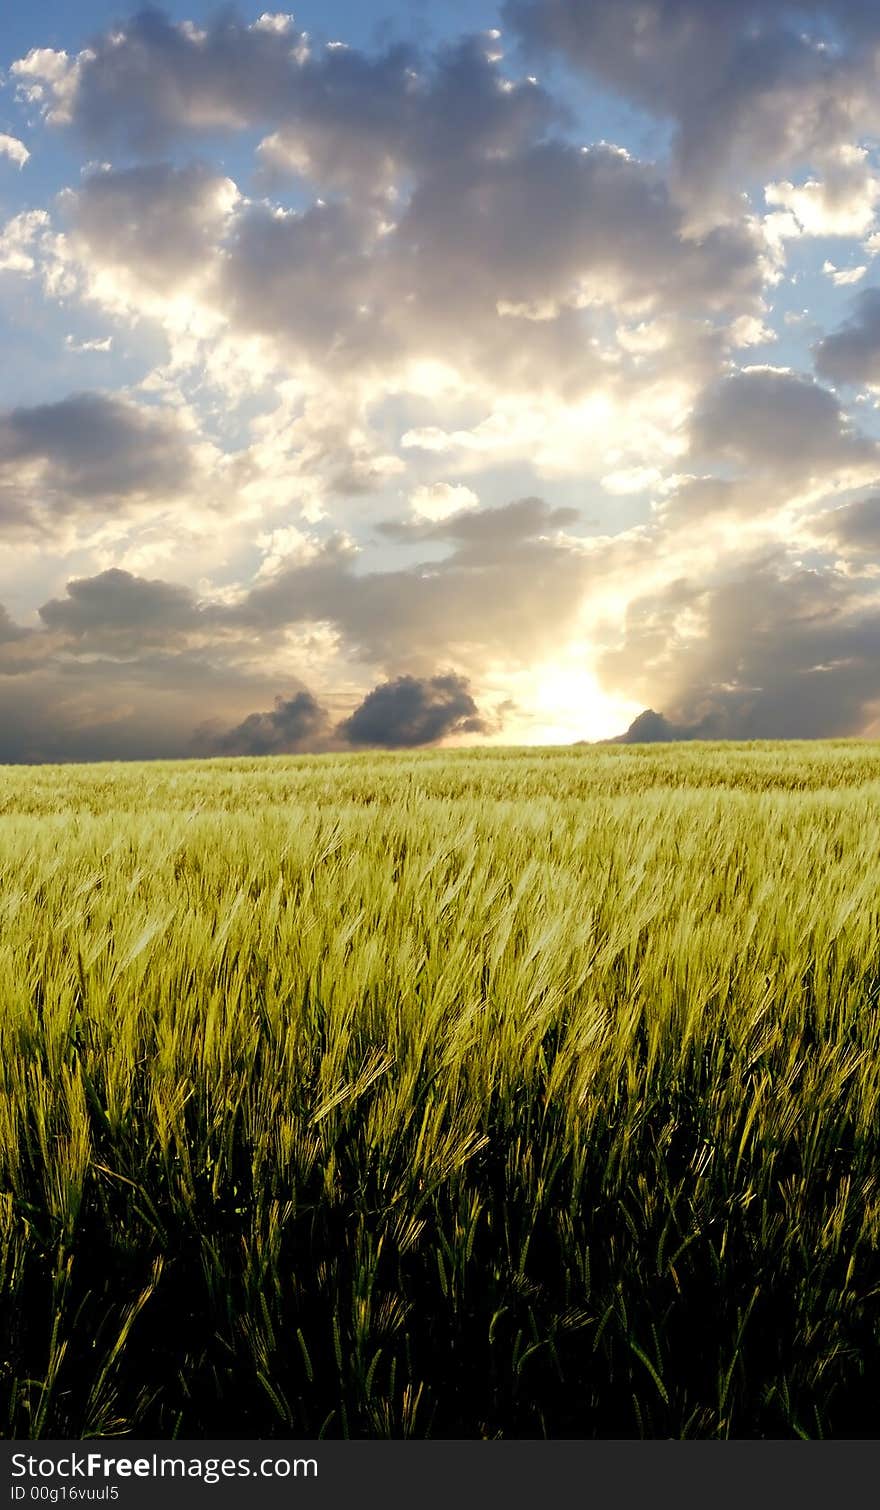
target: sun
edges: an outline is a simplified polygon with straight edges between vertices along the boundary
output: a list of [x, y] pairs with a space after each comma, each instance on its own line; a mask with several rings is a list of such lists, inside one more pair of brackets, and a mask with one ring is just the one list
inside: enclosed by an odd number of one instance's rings
[[536, 744], [565, 744], [581, 739], [590, 741], [612, 737], [625, 729], [641, 709], [641, 705], [604, 692], [594, 673], [582, 666], [551, 662], [536, 668], [533, 672], [535, 691], [532, 707], [536, 727], [532, 737]]
[[643, 709], [642, 704], [605, 691], [587, 664], [588, 651], [579, 646], [566, 653], [537, 664], [507, 680], [508, 695], [515, 705], [497, 739], [506, 744], [526, 743], [545, 746], [570, 744], [580, 740], [591, 741], [613, 737], [623, 731]]

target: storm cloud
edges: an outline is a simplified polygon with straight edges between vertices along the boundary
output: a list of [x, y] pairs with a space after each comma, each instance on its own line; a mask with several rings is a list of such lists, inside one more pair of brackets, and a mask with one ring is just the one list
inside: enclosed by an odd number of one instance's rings
[[288, 754], [314, 750], [326, 744], [330, 731], [330, 721], [326, 711], [308, 691], [302, 691], [289, 698], [277, 697], [273, 708], [269, 711], [252, 713], [230, 730], [212, 735], [205, 731], [197, 732], [192, 745], [195, 753], [227, 756], [259, 756]]
[[719, 727], [711, 714], [707, 714], [700, 723], [688, 726], [674, 723], [651, 708], [636, 717], [625, 732], [607, 742], [619, 744], [647, 744], [686, 741], [718, 737]]
[[357, 746], [389, 748], [404, 748], [432, 744], [453, 734], [489, 732], [489, 725], [480, 715], [465, 678], [450, 673], [428, 679], [402, 676], [374, 688], [346, 721], [340, 725], [339, 732], [348, 743]]

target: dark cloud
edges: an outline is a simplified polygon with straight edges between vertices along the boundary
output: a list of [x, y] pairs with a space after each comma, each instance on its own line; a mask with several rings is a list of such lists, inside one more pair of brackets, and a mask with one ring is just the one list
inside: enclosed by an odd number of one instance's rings
[[72, 126], [95, 148], [121, 147], [154, 157], [178, 140], [249, 128], [272, 129], [263, 149], [265, 163], [277, 172], [304, 174], [318, 182], [361, 192], [375, 190], [402, 170], [454, 155], [489, 153], [542, 130], [566, 114], [539, 86], [523, 83], [502, 89], [487, 35], [469, 36], [426, 57], [410, 45], [393, 44], [370, 55], [344, 45], [316, 49], [294, 26], [248, 25], [228, 10], [200, 30], [172, 20], [163, 10], [150, 8], [95, 39], [66, 78], [55, 54], [31, 54], [11, 69], [22, 86], [40, 78], [57, 91], [53, 122]]
[[561, 526], [576, 517], [573, 510], [555, 510], [539, 499], [531, 498], [463, 518], [449, 520], [414, 538], [444, 540], [452, 547], [444, 558], [395, 569], [358, 571], [358, 556], [347, 537], [333, 535], [309, 555], [296, 554], [233, 603], [199, 601], [187, 587], [158, 579], [150, 580], [116, 568], [68, 582], [65, 595], [48, 601], [39, 610], [46, 638], [63, 639], [67, 654], [133, 656], [141, 649], [214, 645], [220, 655], [241, 654], [258, 639], [279, 644], [289, 626], [331, 624], [348, 651], [363, 662], [422, 675], [441, 653], [456, 663], [477, 662], [487, 650], [525, 660], [537, 649], [552, 646], [580, 605], [590, 566], [578, 540], [561, 534]]
[[880, 709], [880, 609], [874, 597], [865, 599], [864, 585], [833, 571], [790, 566], [780, 552], [718, 567], [722, 579], [706, 586], [683, 577], [653, 596], [639, 598], [629, 606], [622, 645], [604, 655], [599, 666], [603, 681], [663, 711], [645, 725], [646, 733], [672, 729], [675, 738], [822, 738], [862, 734]]
[[266, 632], [302, 622], [332, 622], [354, 655], [368, 662], [423, 675], [441, 653], [457, 664], [476, 667], [488, 654], [522, 663], [554, 648], [581, 605], [592, 565], [577, 542], [559, 536], [559, 518], [543, 501], [531, 499], [445, 523], [454, 531], [451, 552], [442, 559], [397, 569], [357, 572], [355, 555], [344, 540], [332, 539], [311, 559], [283, 564], [269, 580], [256, 586], [226, 614], [230, 624]]
[[506, 0], [502, 14], [531, 52], [553, 53], [614, 89], [641, 108], [672, 123], [676, 133], [676, 157], [684, 178], [704, 189], [716, 186], [718, 176], [732, 167], [746, 170], [810, 158], [876, 127], [878, 114], [873, 80], [880, 37], [880, 14], [864, 0], [746, 0], [740, 5], [721, 0], [529, 0]]
[[14, 622], [5, 606], [0, 603], [0, 645], [7, 645], [26, 637], [27, 631]]
[[488, 733], [490, 727], [480, 715], [466, 679], [458, 675], [448, 674], [421, 679], [406, 675], [380, 685], [372, 690], [349, 718], [339, 726], [339, 734], [352, 745], [394, 749], [432, 744], [447, 736], [463, 733]]
[[616, 744], [646, 744], [676, 742], [698, 739], [710, 739], [719, 737], [716, 723], [710, 715], [697, 724], [689, 726], [672, 723], [665, 717], [652, 709], [648, 709], [636, 717], [625, 732], [606, 742]]
[[875, 443], [851, 430], [837, 397], [807, 376], [767, 367], [754, 367], [729, 375], [710, 387], [698, 402], [691, 423], [691, 450], [694, 455], [731, 462], [748, 472], [803, 478], [851, 468], [880, 466], [880, 450]]
[[[202, 32], [193, 27], [173, 22], [164, 10], [152, 6], [141, 10], [124, 24], [92, 39], [88, 55], [78, 65], [72, 96], [59, 103], [61, 120], [76, 127], [93, 146], [122, 146], [152, 154], [167, 147], [182, 130], [206, 132], [237, 128], [264, 119], [287, 100], [298, 69], [296, 51], [304, 36], [295, 30], [282, 34], [271, 29], [247, 26], [227, 11]], [[22, 82], [32, 77], [40, 62], [31, 55], [12, 69]]]
[[234, 728], [218, 733], [201, 730], [194, 736], [194, 747], [199, 754], [225, 756], [256, 756], [298, 753], [326, 747], [331, 731], [329, 714], [308, 691], [302, 691], [287, 699], [277, 697], [271, 711], [252, 713]]
[[0, 460], [4, 464], [23, 462], [45, 462], [62, 477], [67, 491], [79, 494], [110, 494], [138, 492], [169, 484], [187, 464], [185, 448], [172, 444], [178, 430], [172, 416], [155, 410], [141, 410], [119, 399], [93, 394], [80, 394], [53, 403], [27, 408], [17, 408], [0, 417]]
[[848, 558], [866, 558], [880, 564], [880, 496], [874, 494], [812, 517], [808, 522], [811, 533], [821, 541], [826, 541]]
[[119, 398], [84, 392], [47, 405], [17, 408], [0, 415], [0, 528], [41, 534], [52, 520], [77, 512], [111, 514], [114, 510], [141, 503], [161, 505], [180, 495], [196, 475], [192, 439], [171, 411], [137, 406]]
[[439, 48], [430, 57], [398, 45], [373, 58], [349, 47], [320, 53], [302, 66], [290, 94], [275, 114], [280, 127], [261, 145], [263, 162], [279, 175], [296, 174], [358, 194], [391, 184], [403, 173], [431, 174], [451, 161], [477, 161], [516, 149], [568, 119], [566, 108], [533, 82], [505, 81], [505, 87], [487, 35], [475, 35]]
[[[7, 643], [0, 637], [0, 763], [180, 758], [234, 752], [233, 743], [243, 752], [249, 735], [254, 749], [285, 728], [292, 741], [297, 717], [300, 736], [310, 723], [316, 740], [320, 723], [292, 693], [286, 711], [250, 715], [252, 707], [271, 707], [277, 675], [253, 668], [253, 644], [231, 646], [217, 640], [205, 643], [154, 642], [149, 631], [142, 642], [124, 630], [69, 639], [58, 630], [26, 630]], [[335, 699], [340, 712], [346, 705]]]
[[110, 569], [95, 576], [68, 582], [64, 599], [52, 599], [40, 608], [39, 614], [47, 630], [65, 635], [91, 649], [98, 647], [121, 653], [133, 653], [155, 644], [168, 644], [199, 625], [199, 612], [193, 594], [185, 587], [159, 580], [148, 580], [119, 569]]
[[762, 280], [758, 241], [753, 231], [736, 224], [719, 226], [698, 237], [687, 234], [685, 218], [657, 169], [605, 144], [581, 149], [554, 139], [472, 165], [450, 164], [418, 186], [399, 228], [399, 241], [424, 250], [416, 265], [425, 280], [430, 272], [455, 304], [458, 279], [482, 270], [477, 293], [518, 306], [540, 309], [555, 300], [568, 305], [592, 299], [660, 305], [666, 313], [673, 308], [723, 308], [757, 294]]
[[[392, 343], [386, 352], [392, 360], [401, 348], [384, 301], [377, 310], [373, 303], [374, 291], [381, 293], [381, 274], [372, 257], [385, 258], [380, 246], [381, 213], [374, 208], [338, 201], [314, 204], [301, 213], [278, 216], [267, 203], [247, 206], [235, 223], [215, 296], [235, 328], [271, 336], [296, 355], [325, 363], [335, 358], [341, 367], [378, 356], [381, 341]], [[401, 293], [397, 289], [394, 301], [395, 308]]]
[[24, 674], [8, 676], [9, 668], [0, 655], [0, 764], [181, 758], [192, 754], [193, 729], [224, 709], [241, 705], [242, 691], [232, 675], [220, 676], [212, 665], [182, 660], [151, 665], [148, 653], [131, 662], [92, 660], [83, 663], [24, 661], [24, 652], [33, 642], [22, 641], [22, 665], [10, 669]]
[[858, 385], [880, 385], [880, 289], [868, 288], [855, 297], [853, 316], [838, 329], [820, 341], [815, 348], [815, 367], [820, 376], [832, 382]]

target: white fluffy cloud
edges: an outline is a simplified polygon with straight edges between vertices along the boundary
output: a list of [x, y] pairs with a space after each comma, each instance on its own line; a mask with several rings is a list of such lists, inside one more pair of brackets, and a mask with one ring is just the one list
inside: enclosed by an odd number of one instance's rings
[[0, 133], [0, 158], [5, 157], [20, 168], [24, 167], [31, 155], [27, 147], [17, 138], [5, 133]]
[[867, 265], [864, 264], [849, 268], [839, 268], [827, 258], [822, 267], [823, 272], [836, 287], [842, 287], [851, 286], [861, 281], [867, 271]]
[[821, 178], [810, 177], [798, 186], [786, 180], [768, 184], [764, 191], [767, 204], [774, 210], [788, 212], [789, 222], [782, 230], [797, 235], [856, 237], [866, 236], [874, 225], [880, 193], [880, 176], [872, 166], [867, 149], [849, 144], [825, 152], [825, 171]]
[[476, 493], [465, 485], [438, 482], [430, 484], [423, 484], [414, 489], [408, 497], [413, 514], [418, 518], [436, 523], [444, 520], [460, 512], [478, 507], [479, 499]]

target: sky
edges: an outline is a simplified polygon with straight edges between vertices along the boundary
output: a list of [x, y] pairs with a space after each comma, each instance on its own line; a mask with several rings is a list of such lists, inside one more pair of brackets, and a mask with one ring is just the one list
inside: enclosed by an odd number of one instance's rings
[[0, 763], [136, 759], [606, 740], [880, 737], [880, 8], [871, 0], [614, 0], [308, 0], [293, 14], [191, 3], [131, 11], [105, 0], [44, 0], [0, 19]]

